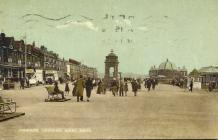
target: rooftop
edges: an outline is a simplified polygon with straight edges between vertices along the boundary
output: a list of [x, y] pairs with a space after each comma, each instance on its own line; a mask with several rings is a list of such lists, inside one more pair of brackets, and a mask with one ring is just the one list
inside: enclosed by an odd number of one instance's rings
[[202, 67], [199, 71], [201, 73], [215, 74], [218, 74], [218, 67], [210, 66], [206, 67]]

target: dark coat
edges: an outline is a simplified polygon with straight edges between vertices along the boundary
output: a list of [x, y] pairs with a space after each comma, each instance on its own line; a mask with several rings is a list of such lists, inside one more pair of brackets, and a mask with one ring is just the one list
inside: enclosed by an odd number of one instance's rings
[[147, 88], [150, 88], [152, 83], [151, 82], [150, 78], [149, 80], [147, 80], [146, 84], [147, 82]]
[[86, 80], [85, 84], [86, 92], [87, 96], [89, 97], [91, 95], [91, 91], [93, 88], [92, 80], [91, 79], [87, 79], [89, 80]]
[[138, 88], [138, 85], [136, 81], [134, 81], [130, 84], [132, 84], [132, 90], [133, 92], [137, 92]]
[[66, 83], [65, 87], [65, 91], [68, 92], [70, 91], [68, 83]]

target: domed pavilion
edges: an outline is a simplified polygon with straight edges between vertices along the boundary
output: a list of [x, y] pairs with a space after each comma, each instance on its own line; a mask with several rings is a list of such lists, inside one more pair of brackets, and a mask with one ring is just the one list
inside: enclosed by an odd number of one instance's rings
[[167, 59], [164, 63], [163, 61], [159, 66], [159, 67], [152, 66], [149, 71], [149, 76], [152, 77], [158, 78], [160, 82], [165, 83], [169, 83], [172, 79], [176, 78], [180, 78], [186, 76], [187, 74], [187, 69], [185, 67], [181, 68], [179, 67], [177, 68], [175, 64]]

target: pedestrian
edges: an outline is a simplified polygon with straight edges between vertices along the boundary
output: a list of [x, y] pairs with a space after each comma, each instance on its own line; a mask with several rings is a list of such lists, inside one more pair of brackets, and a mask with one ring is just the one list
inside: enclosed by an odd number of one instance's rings
[[113, 78], [111, 85], [111, 90], [113, 95], [116, 96], [117, 94], [117, 90], [118, 86], [117, 82], [115, 78]]
[[136, 80], [134, 79], [131, 84], [132, 84], [132, 91], [134, 92], [134, 96], [137, 96], [138, 84]]
[[73, 81], [73, 82], [72, 86], [73, 84], [72, 96], [76, 96], [76, 83], [75, 85], [76, 81]]
[[156, 84], [155, 79], [152, 79], [151, 81], [152, 89], [155, 90], [155, 88]]
[[26, 77], [26, 84], [29, 89], [30, 86], [29, 77]]
[[212, 92], [213, 88], [212, 87], [212, 82], [210, 80], [208, 87], [209, 92]]
[[91, 95], [91, 92], [93, 88], [93, 86], [92, 81], [90, 77], [89, 76], [85, 83], [86, 93], [88, 103]]
[[76, 86], [76, 90], [77, 102], [78, 102], [80, 101], [78, 100], [83, 101], [83, 92], [85, 87], [85, 83], [83, 79], [83, 77], [81, 74], [80, 77], [76, 82], [75, 84]]
[[191, 91], [192, 93], [193, 89], [193, 78], [192, 80], [191, 78], [189, 91]]
[[151, 79], [148, 79], [147, 81], [147, 85], [148, 91], [149, 93], [151, 86]]
[[155, 78], [155, 82], [157, 86], [158, 84], [158, 78]]
[[20, 78], [20, 89], [24, 89], [24, 83], [25, 83], [23, 78]]
[[103, 88], [101, 79], [98, 84], [97, 93], [98, 94], [102, 94], [103, 92]]
[[144, 78], [144, 87], [147, 88], [147, 79], [148, 81], [147, 77], [145, 80]]
[[69, 95], [69, 91], [70, 91], [69, 87], [69, 83], [67, 82], [66, 81], [65, 88], [65, 92], [68, 96]]
[[126, 81], [124, 87], [125, 96], [127, 96], [128, 89], [128, 85]]
[[182, 78], [180, 78], [180, 88], [183, 88], [184, 86], [184, 79]]
[[119, 96], [124, 96], [124, 92], [123, 94], [124, 90], [124, 83], [122, 79], [120, 81], [119, 94]]
[[172, 80], [172, 85], [175, 86], [175, 79]]
[[102, 81], [103, 94], [106, 94], [106, 85], [103, 78]]
[[54, 86], [55, 84], [54, 88], [54, 92], [58, 94], [61, 94], [62, 98], [62, 100], [65, 99], [64, 94], [64, 92], [60, 90], [58, 86], [58, 82], [55, 82]]

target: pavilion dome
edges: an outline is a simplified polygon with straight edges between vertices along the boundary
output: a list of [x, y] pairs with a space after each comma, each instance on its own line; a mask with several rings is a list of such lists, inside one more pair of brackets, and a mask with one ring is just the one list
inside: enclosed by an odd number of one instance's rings
[[159, 65], [159, 69], [166, 70], [176, 70], [177, 69], [175, 64], [171, 62], [167, 59], [167, 60]]
[[106, 57], [105, 63], [120, 63], [118, 61], [118, 57], [113, 51], [112, 49], [111, 51]]
[[116, 55], [113, 51], [112, 49], [111, 52], [107, 55], [110, 57], [116, 57]]

